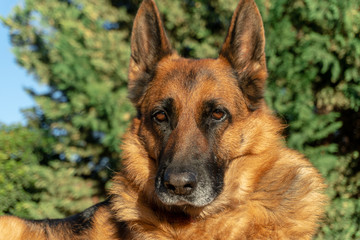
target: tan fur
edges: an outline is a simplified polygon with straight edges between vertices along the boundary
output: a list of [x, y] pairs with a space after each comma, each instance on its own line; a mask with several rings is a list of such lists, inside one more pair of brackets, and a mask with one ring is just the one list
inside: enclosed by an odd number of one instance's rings
[[[200, 211], [190, 212], [195, 217], [185, 224], [180, 218], [178, 223], [168, 221], [167, 216], [158, 216], [160, 211], [154, 212], [150, 203], [158, 204], [153, 191], [155, 172], [155, 168], [148, 167], [151, 163], [138, 140], [131, 132], [126, 135], [123, 147], [124, 154], [124, 174], [116, 176], [112, 193], [117, 195], [114, 199], [113, 211], [117, 213], [117, 218], [129, 222], [134, 230], [134, 239], [296, 239], [311, 239], [317, 228], [317, 223], [323, 212], [323, 205], [326, 199], [322, 192], [324, 185], [320, 175], [303, 156], [294, 151], [287, 149], [283, 146], [282, 138], [278, 134], [281, 126], [276, 119], [267, 110], [256, 114], [242, 123], [260, 131], [246, 133], [252, 135], [249, 142], [242, 151], [235, 153], [236, 157], [231, 162], [225, 176], [225, 188], [220, 196], [211, 204]], [[138, 131], [136, 122], [133, 127], [133, 133]], [[227, 136], [227, 138], [237, 138], [237, 136]], [[144, 192], [144, 197], [138, 194]]]
[[[216, 240], [249, 239], [311, 239], [314, 234], [321, 219], [326, 198], [323, 193], [325, 186], [319, 173], [303, 155], [286, 147], [281, 133], [284, 127], [268, 108], [261, 96], [267, 75], [264, 50], [265, 43], [263, 26], [259, 12], [253, 0], [241, 0], [235, 12], [228, 33], [218, 59], [208, 59], [196, 60], [181, 58], [171, 48], [163, 28], [157, 8], [153, 0], [144, 0], [136, 17], [132, 37], [132, 56], [129, 69], [129, 83], [130, 97], [139, 112], [139, 116], [133, 119], [131, 127], [125, 135], [121, 148], [123, 153], [122, 169], [114, 178], [110, 193], [110, 204], [100, 205], [84, 215], [91, 215], [91, 222], [85, 225], [80, 221], [81, 231], [75, 232], [74, 221], [67, 220], [55, 225], [47, 222], [36, 223], [14, 217], [0, 217], [0, 240], [50, 239], [99, 240], [132, 239], [137, 240], [171, 240], [212, 239]], [[192, 160], [195, 167], [197, 160], [186, 154], [195, 146], [199, 154], [206, 153], [210, 148], [218, 164], [224, 171], [222, 191], [209, 203], [200, 207], [190, 204], [166, 205], [157, 195], [155, 185], [161, 153], [170, 151], [188, 161]], [[171, 97], [179, 118], [175, 127], [165, 142], [160, 136], [158, 129], [149, 127], [152, 123], [148, 116], [151, 109], [162, 100]], [[225, 106], [231, 114], [231, 124], [230, 119], [211, 133], [217, 137], [212, 144], [200, 126], [204, 113], [203, 104], [212, 99]], [[152, 72], [148, 70], [152, 67], [157, 69]]]
[[18, 240], [18, 239], [22, 240], [29, 239], [46, 240], [46, 238], [42, 229], [28, 225], [23, 220], [16, 217], [12, 217], [10, 216], [4, 217], [0, 217], [0, 240]]

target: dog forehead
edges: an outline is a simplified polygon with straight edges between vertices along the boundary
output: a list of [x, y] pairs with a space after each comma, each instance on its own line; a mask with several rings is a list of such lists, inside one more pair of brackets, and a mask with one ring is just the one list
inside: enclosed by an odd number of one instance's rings
[[155, 74], [147, 93], [144, 107], [151, 110], [155, 106], [160, 106], [165, 102], [163, 101], [171, 98], [178, 110], [184, 108], [198, 110], [204, 103], [214, 101], [219, 104], [234, 110], [239, 108], [239, 103], [241, 103], [242, 95], [240, 88], [238, 86], [236, 77], [233, 72], [231, 66], [224, 64], [218, 59], [202, 59], [198, 60], [188, 59], [181, 59], [179, 60], [172, 60], [159, 63]]
[[229, 88], [234, 90], [234, 85], [236, 85], [236, 81], [234, 77], [233, 72], [230, 67], [216, 59], [189, 59], [182, 58], [178, 59], [173, 59], [159, 63], [154, 80], [155, 85], [156, 85], [165, 91], [170, 92], [174, 91], [178, 93], [189, 94], [198, 91], [204, 91], [208, 90], [213, 93], [222, 89]]

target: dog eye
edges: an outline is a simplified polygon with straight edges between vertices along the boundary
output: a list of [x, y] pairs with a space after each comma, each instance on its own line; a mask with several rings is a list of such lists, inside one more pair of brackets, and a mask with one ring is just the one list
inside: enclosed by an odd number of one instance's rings
[[222, 120], [226, 117], [226, 113], [223, 111], [219, 109], [217, 109], [213, 111], [211, 115], [212, 118], [217, 121], [221, 121]]
[[167, 116], [165, 112], [163, 111], [158, 111], [153, 114], [153, 118], [156, 122], [160, 123], [168, 121], [167, 120]]

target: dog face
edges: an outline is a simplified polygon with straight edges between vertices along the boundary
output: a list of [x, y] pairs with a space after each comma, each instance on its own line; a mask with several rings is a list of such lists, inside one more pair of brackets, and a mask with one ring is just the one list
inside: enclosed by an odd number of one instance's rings
[[[240, 113], [239, 109], [247, 109], [237, 100], [241, 100], [241, 94], [236, 84], [236, 79], [232, 75], [230, 66], [224, 67], [215, 60], [191, 60], [179, 58], [180, 59], [168, 59], [158, 63], [157, 71], [140, 107], [144, 126], [141, 128], [140, 135], [146, 145], [147, 152], [156, 163], [158, 169], [155, 184], [156, 193], [163, 203], [174, 205], [190, 204], [194, 206], [204, 206], [211, 202], [222, 190], [225, 165], [225, 161], [216, 150], [218, 148], [220, 139], [232, 121], [233, 115], [237, 118]], [[224, 71], [227, 72], [228, 78], [222, 79]]]
[[138, 136], [157, 170], [155, 180], [155, 192], [159, 200], [166, 205], [201, 207], [208, 205], [221, 193], [224, 185], [224, 178], [228, 164], [235, 156], [233, 151], [228, 151], [229, 147], [241, 149], [241, 137], [238, 135], [244, 121], [250, 114], [260, 108], [263, 104], [262, 95], [266, 73], [264, 50], [264, 35], [261, 18], [255, 4], [251, 1], [244, 1], [239, 4], [232, 19], [229, 31], [219, 55], [218, 59], [205, 59], [197, 60], [180, 58], [171, 48], [162, 25], [157, 7], [152, 0], [146, 0], [142, 3], [135, 20], [132, 34], [131, 51], [132, 50], [129, 73], [129, 84], [130, 98], [137, 108], [140, 124]]

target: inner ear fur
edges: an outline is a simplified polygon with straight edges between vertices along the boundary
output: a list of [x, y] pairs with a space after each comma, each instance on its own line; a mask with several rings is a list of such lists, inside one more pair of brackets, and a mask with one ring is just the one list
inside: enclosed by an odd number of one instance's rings
[[134, 21], [131, 38], [131, 55], [128, 80], [129, 96], [130, 100], [136, 105], [144, 93], [153, 76], [157, 63], [163, 58], [172, 54], [173, 52], [171, 46], [164, 29], [157, 6], [153, 0], [144, 0], [141, 5], [138, 11]]
[[265, 54], [265, 40], [264, 29], [261, 17], [258, 8], [253, 0], [241, 0], [238, 5], [233, 15], [228, 32], [223, 45], [221, 49], [219, 57], [224, 59], [231, 64], [238, 79], [239, 86], [244, 94], [248, 102], [247, 103], [250, 110], [254, 110], [258, 108], [263, 100], [263, 95], [267, 74]]

